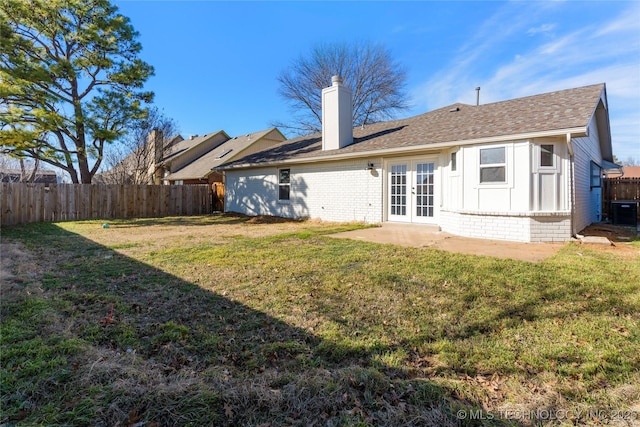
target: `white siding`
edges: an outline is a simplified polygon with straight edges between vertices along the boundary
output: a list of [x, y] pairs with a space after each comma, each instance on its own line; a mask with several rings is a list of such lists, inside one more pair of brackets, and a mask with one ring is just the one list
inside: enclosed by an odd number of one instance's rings
[[[513, 212], [529, 212], [529, 189], [531, 176], [529, 150], [529, 141], [461, 147], [462, 157], [458, 167], [462, 166], [462, 198], [463, 204], [460, 209], [467, 211], [492, 211]], [[480, 150], [484, 148], [496, 148], [505, 146], [506, 152], [505, 183], [480, 183]], [[448, 190], [454, 193], [459, 192], [460, 188]], [[445, 209], [451, 209], [447, 205]]]
[[[532, 173], [530, 206], [532, 211], [541, 212], [556, 212], [561, 211], [566, 212], [570, 212], [569, 193], [570, 186], [569, 173], [569, 156], [566, 142], [562, 139], [555, 139], [546, 138], [535, 140], [531, 146], [531, 165]], [[554, 153], [554, 167], [540, 166], [540, 161], [541, 145], [553, 145]]]
[[[443, 169], [443, 204], [439, 223], [443, 231], [462, 236], [503, 240], [533, 242], [556, 241], [567, 241], [571, 237], [568, 195], [568, 153], [561, 140], [544, 140], [510, 142], [501, 144], [482, 145], [462, 147], [458, 150], [458, 167], [456, 172], [452, 172], [448, 161]], [[498, 147], [502, 146], [506, 148], [506, 166], [505, 183], [489, 184], [481, 184], [479, 177], [479, 157], [480, 149]], [[538, 166], [539, 147], [541, 143], [554, 143], [556, 162], [554, 170], [541, 170]]]
[[577, 138], [572, 141], [574, 149], [574, 178], [575, 192], [574, 233], [578, 233], [590, 224], [601, 220], [598, 210], [600, 204], [601, 190], [598, 188], [591, 188], [590, 181], [590, 174], [591, 160], [600, 166], [602, 162], [598, 132], [594, 119], [588, 129], [589, 137]]
[[[441, 168], [442, 172], [442, 182], [441, 207], [455, 211], [463, 208], [463, 189], [462, 180], [463, 158], [463, 150], [457, 148], [448, 152], [442, 163], [444, 166]], [[456, 171], [452, 170], [451, 159], [452, 152], [456, 154]]]
[[[360, 221], [370, 223], [382, 222], [382, 180], [380, 167], [381, 159], [365, 159], [326, 163], [316, 163], [304, 165], [291, 165], [291, 196], [288, 202], [278, 200], [277, 168], [269, 168], [233, 171], [226, 171], [225, 202], [225, 210], [253, 215], [272, 215], [295, 218], [315, 218], [330, 221]], [[372, 171], [367, 170], [367, 162], [374, 162], [376, 169]]]

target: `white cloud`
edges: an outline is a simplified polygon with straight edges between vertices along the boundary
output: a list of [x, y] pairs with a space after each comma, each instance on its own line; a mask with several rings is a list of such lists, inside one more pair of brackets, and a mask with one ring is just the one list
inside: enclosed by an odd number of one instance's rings
[[[485, 103], [585, 85], [605, 82], [607, 87], [614, 151], [619, 158], [633, 156], [640, 157], [640, 21], [640, 5], [634, 4], [614, 19], [602, 22], [586, 22], [579, 29], [563, 31], [562, 23], [553, 29], [549, 24], [535, 25], [535, 12], [530, 8], [504, 8], [480, 25], [476, 37], [460, 48], [457, 54], [434, 76], [414, 91], [416, 104], [426, 105], [430, 109], [442, 107], [455, 102], [475, 103], [475, 86], [481, 86], [481, 102]], [[534, 45], [530, 44], [535, 38], [527, 37], [526, 49], [508, 57], [497, 54], [507, 43], [518, 44], [521, 36], [554, 30], [558, 37], [552, 41]], [[506, 34], [498, 34], [495, 29], [498, 22], [505, 23]]]
[[631, 31], [637, 36], [640, 25], [640, 3], [635, 2], [631, 2], [631, 7], [622, 14], [617, 19], [607, 23], [600, 28], [597, 34], [599, 36], [603, 36], [612, 33], [626, 32]]
[[544, 24], [537, 27], [533, 27], [528, 30], [527, 29], [527, 34], [531, 36], [541, 33], [548, 33], [552, 31], [556, 28], [556, 24]]
[[551, 55], [560, 53], [567, 50], [571, 46], [575, 44], [578, 40], [582, 40], [586, 38], [586, 31], [578, 31], [556, 39], [552, 42], [550, 42], [543, 45], [537, 50], [539, 54], [546, 55]]

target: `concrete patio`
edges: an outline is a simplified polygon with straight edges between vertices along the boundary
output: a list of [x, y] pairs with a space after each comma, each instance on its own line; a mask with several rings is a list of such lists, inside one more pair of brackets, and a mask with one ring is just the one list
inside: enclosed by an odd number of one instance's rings
[[539, 262], [555, 254], [566, 243], [524, 243], [461, 237], [440, 231], [438, 227], [428, 225], [412, 224], [384, 223], [379, 227], [377, 227], [338, 233], [330, 236], [336, 238], [345, 238], [387, 244], [392, 244], [410, 247], [426, 247], [458, 253], [486, 256], [535, 262]]

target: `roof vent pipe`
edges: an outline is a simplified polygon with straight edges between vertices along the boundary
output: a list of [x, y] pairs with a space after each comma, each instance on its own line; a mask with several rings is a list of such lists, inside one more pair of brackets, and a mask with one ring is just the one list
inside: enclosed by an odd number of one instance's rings
[[479, 86], [475, 88], [476, 92], [476, 106], [480, 105], [479, 104], [480, 94], [480, 88]]

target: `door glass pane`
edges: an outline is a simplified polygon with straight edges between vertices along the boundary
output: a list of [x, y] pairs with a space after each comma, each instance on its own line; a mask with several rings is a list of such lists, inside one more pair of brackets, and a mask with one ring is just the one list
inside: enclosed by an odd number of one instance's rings
[[390, 214], [402, 216], [406, 215], [406, 194], [407, 190], [406, 185], [407, 165], [391, 165], [391, 182], [390, 191], [391, 195], [390, 206]]
[[416, 166], [416, 194], [421, 195], [430, 195], [428, 196], [416, 196], [416, 208], [415, 212], [418, 217], [433, 217], [433, 196], [432, 196], [434, 189], [434, 163], [418, 163]]

